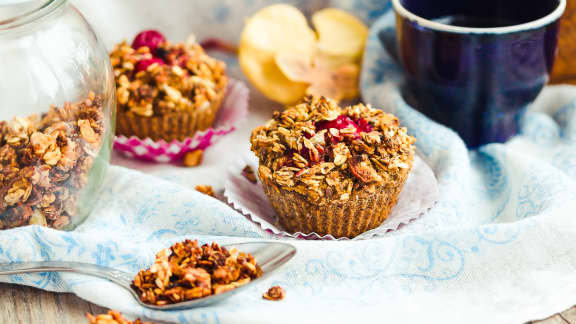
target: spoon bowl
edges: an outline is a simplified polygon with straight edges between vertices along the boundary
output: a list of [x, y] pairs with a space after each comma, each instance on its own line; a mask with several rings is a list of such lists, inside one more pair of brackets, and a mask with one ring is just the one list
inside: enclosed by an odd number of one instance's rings
[[277, 242], [252, 242], [248, 243], [243, 243], [222, 245], [229, 250], [235, 248], [239, 251], [249, 253], [254, 256], [255, 260], [262, 270], [262, 276], [249, 282], [249, 283], [234, 289], [218, 294], [174, 304], [169, 304], [161, 306], [148, 304], [141, 302], [139, 294], [130, 286], [136, 274], [134, 274], [114, 269], [87, 263], [59, 261], [27, 262], [4, 264], [0, 264], [0, 275], [12, 275], [26, 273], [51, 272], [70, 272], [83, 274], [106, 279], [124, 288], [129, 291], [137, 302], [142, 306], [150, 309], [167, 311], [170, 310], [180, 310], [206, 306], [226, 299], [238, 293], [254, 283], [262, 280], [268, 277], [274, 272], [293, 258], [296, 253], [296, 248], [290, 244]]

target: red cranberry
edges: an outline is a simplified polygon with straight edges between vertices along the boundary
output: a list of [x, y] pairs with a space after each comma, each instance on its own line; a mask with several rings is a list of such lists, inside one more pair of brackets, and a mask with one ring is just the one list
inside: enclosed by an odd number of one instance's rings
[[372, 127], [366, 119], [361, 118], [354, 120], [349, 117], [345, 115], [340, 115], [338, 118], [332, 121], [323, 121], [316, 124], [316, 130], [319, 131], [325, 129], [334, 128], [340, 130], [345, 128], [349, 128], [350, 126], [354, 127], [357, 131], [357, 133], [362, 132], [368, 132], [372, 131]]
[[135, 49], [139, 49], [140, 47], [147, 46], [150, 50], [151, 53], [155, 54], [160, 44], [166, 42], [166, 40], [162, 33], [155, 30], [147, 30], [139, 33], [135, 38], [131, 46]]
[[157, 63], [160, 65], [164, 65], [165, 63], [162, 59], [156, 58], [151, 58], [153, 59], [142, 60], [138, 62], [137, 63], [135, 67], [136, 72], [145, 71], [151, 65], [155, 63]]
[[319, 131], [326, 129], [334, 128], [340, 130], [345, 128], [349, 128], [350, 126], [354, 127], [357, 131], [358, 132], [360, 131], [358, 127], [354, 121], [349, 117], [345, 115], [339, 115], [335, 120], [329, 121], [322, 121], [317, 123], [316, 126], [316, 130]]
[[374, 129], [373, 128], [366, 119], [360, 118], [354, 121], [360, 130], [360, 132], [370, 132]]

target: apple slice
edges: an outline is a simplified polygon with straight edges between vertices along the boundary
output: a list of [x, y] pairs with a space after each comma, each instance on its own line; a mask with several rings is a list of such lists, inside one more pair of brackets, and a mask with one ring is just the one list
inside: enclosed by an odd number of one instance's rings
[[305, 94], [308, 84], [291, 80], [284, 75], [277, 65], [275, 59], [277, 53], [282, 52], [297, 55], [306, 62], [312, 63], [316, 50], [316, 34], [308, 25], [306, 18], [297, 8], [283, 4], [279, 4], [266, 7], [247, 20], [241, 37], [239, 49], [239, 62], [248, 79], [268, 98], [284, 104], [291, 104], [296, 102]]
[[271, 57], [266, 53], [243, 46], [239, 53], [239, 61], [242, 69], [252, 84], [266, 97], [277, 102], [287, 105], [295, 103], [304, 96], [309, 85], [306, 83], [296, 82], [287, 78], [279, 68], [276, 63], [273, 56]]
[[357, 18], [340, 9], [332, 8], [328, 8], [319, 11], [312, 16], [312, 23], [318, 35], [318, 44], [319, 58], [324, 62], [334, 67], [348, 63], [359, 62], [361, 58], [369, 31], [367, 27]]
[[287, 53], [279, 53], [276, 57], [276, 64], [284, 75], [289, 79], [296, 82], [307, 83], [309, 86], [306, 90], [306, 94], [320, 95], [328, 97], [338, 101], [342, 100], [355, 98], [359, 95], [358, 86], [358, 81], [360, 70], [358, 64], [348, 63], [335, 68], [327, 65], [321, 61], [317, 61], [312, 64], [310, 64], [299, 56]]

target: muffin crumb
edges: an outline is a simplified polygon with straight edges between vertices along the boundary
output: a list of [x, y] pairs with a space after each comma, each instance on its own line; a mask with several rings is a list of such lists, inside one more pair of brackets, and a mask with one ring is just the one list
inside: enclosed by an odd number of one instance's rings
[[262, 296], [264, 299], [274, 301], [279, 301], [285, 298], [285, 290], [279, 286], [273, 286]]
[[257, 182], [257, 179], [254, 171], [250, 165], [246, 165], [243, 169], [242, 171], [242, 175], [249, 181], [254, 184], [258, 183]]
[[197, 185], [195, 188], [195, 190], [206, 195], [213, 197], [215, 197], [215, 193], [211, 185]]
[[186, 153], [183, 159], [183, 165], [187, 167], [192, 167], [197, 166], [201, 164], [203, 160], [203, 153], [204, 151], [200, 149], [194, 151]]

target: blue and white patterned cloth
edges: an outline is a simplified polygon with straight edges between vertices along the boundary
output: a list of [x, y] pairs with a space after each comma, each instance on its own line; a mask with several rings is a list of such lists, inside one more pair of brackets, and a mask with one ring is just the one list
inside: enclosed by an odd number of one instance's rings
[[[397, 85], [401, 78], [400, 70], [382, 48], [373, 33], [368, 44], [362, 81], [365, 101], [395, 113], [417, 139], [417, 151], [433, 168], [440, 184], [441, 198], [436, 207], [419, 220], [383, 238], [363, 241], [291, 241], [299, 248], [297, 257], [277, 275], [222, 303], [205, 308], [179, 312], [154, 312], [139, 307], [125, 291], [106, 281], [73, 274], [42, 274], [5, 277], [0, 280], [60, 292], [72, 292], [87, 300], [131, 315], [184, 323], [383, 323], [519, 323], [547, 316], [576, 304], [576, 218], [576, 89], [568, 86], [547, 88], [523, 120], [521, 135], [506, 144], [492, 144], [470, 152], [452, 131], [429, 120], [405, 104], [399, 95]], [[226, 166], [240, 154], [247, 152], [249, 130], [266, 120], [275, 106], [254, 93], [252, 117], [243, 128], [207, 152], [203, 166], [193, 169], [139, 163], [115, 157], [114, 163], [139, 169], [147, 174], [120, 166], [111, 169], [95, 210], [85, 223], [72, 232], [65, 233], [39, 227], [29, 227], [0, 232], [0, 262], [43, 260], [66, 260], [88, 262], [134, 272], [151, 264], [155, 252], [185, 238], [197, 238], [202, 242], [216, 241], [221, 243], [273, 239], [243, 217], [218, 201], [195, 192], [192, 188], [195, 184], [212, 184], [221, 189]], [[182, 39], [192, 30], [200, 37], [215, 36], [237, 39], [243, 18], [272, 1], [252, 0], [176, 0], [166, 1], [122, 0], [75, 0], [76, 4], [100, 33], [108, 46], [145, 28], [161, 28], [171, 39]], [[348, 0], [331, 3], [351, 10], [371, 23], [384, 14], [374, 28], [393, 28], [388, 0]], [[275, 303], [262, 300], [261, 293], [276, 283], [287, 289], [287, 299]], [[330, 1], [295, 1], [309, 12]], [[229, 58], [232, 74], [239, 72], [236, 63]]]

